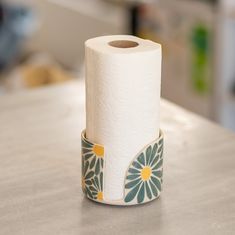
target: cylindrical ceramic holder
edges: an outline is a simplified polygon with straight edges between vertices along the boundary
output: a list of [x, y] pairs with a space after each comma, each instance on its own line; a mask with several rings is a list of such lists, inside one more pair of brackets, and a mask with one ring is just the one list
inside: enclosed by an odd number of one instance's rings
[[105, 36], [88, 40], [85, 44], [86, 50], [86, 128], [82, 133], [82, 187], [84, 194], [90, 199], [102, 203], [117, 205], [130, 205], [141, 204], [152, 200], [158, 197], [161, 191], [163, 164], [163, 134], [159, 127], [159, 117], [161, 73], [161, 45], [148, 40], [144, 40], [133, 36], [121, 35]]

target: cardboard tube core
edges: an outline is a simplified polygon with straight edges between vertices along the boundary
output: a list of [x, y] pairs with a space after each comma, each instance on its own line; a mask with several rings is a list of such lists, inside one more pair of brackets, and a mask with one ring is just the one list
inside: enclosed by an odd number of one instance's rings
[[116, 41], [112, 41], [108, 43], [110, 46], [120, 48], [128, 48], [137, 47], [139, 44], [137, 42], [128, 40], [114, 40]]

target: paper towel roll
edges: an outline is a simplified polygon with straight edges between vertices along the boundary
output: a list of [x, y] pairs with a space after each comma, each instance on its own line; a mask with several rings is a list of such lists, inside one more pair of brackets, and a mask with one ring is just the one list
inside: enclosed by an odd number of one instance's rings
[[104, 183], [104, 196], [106, 200], [118, 200], [123, 198], [124, 190], [124, 180], [126, 172], [132, 160], [143, 147], [158, 137], [159, 133], [159, 113], [160, 93], [161, 71], [161, 45], [148, 40], [144, 40], [133, 36], [123, 35], [116, 35], [112, 36], [103, 36], [87, 40], [85, 44], [86, 50], [86, 137], [92, 141], [103, 145], [105, 149], [105, 163], [104, 170], [105, 174]]

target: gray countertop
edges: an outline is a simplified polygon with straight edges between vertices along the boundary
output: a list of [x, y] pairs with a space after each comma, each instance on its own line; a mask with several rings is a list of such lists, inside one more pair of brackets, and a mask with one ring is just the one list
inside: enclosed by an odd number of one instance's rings
[[1, 97], [0, 102], [0, 235], [44, 235], [97, 234], [101, 235], [110, 234], [191, 234], [235, 234], [235, 135], [228, 131], [166, 101], [162, 100], [161, 127], [165, 134], [164, 175], [163, 191], [160, 198], [148, 204], [129, 207], [120, 207], [101, 205], [90, 201], [83, 197], [80, 185], [80, 132], [85, 126], [84, 87], [82, 82], [69, 82], [64, 84]]

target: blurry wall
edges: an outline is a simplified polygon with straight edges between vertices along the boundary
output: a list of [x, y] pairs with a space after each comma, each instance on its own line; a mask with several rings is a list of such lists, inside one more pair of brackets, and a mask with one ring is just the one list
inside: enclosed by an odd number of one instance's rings
[[5, 0], [9, 2], [21, 3], [32, 7], [38, 17], [38, 29], [26, 44], [26, 50], [31, 51], [40, 51], [47, 52], [65, 67], [78, 70], [83, 65], [84, 53], [84, 41], [89, 38], [106, 34], [122, 34], [129, 33], [161, 43], [163, 47], [162, 88], [162, 96], [194, 112], [214, 120], [231, 129], [235, 130], [235, 68], [234, 64], [235, 52], [235, 0], [209, 0], [205, 1], [191, 0], [86, 0]]
[[115, 7], [106, 2], [99, 1], [65, 0], [8, 0], [7, 2], [21, 3], [29, 6], [33, 8], [38, 18], [38, 30], [31, 39], [27, 42], [26, 46], [27, 50], [37, 50], [46, 51], [56, 58], [55, 59], [64, 65], [69, 68], [75, 68], [79, 66], [83, 63], [84, 51], [84, 41], [89, 38], [106, 34], [119, 34], [125, 32], [125, 12], [123, 8]]

